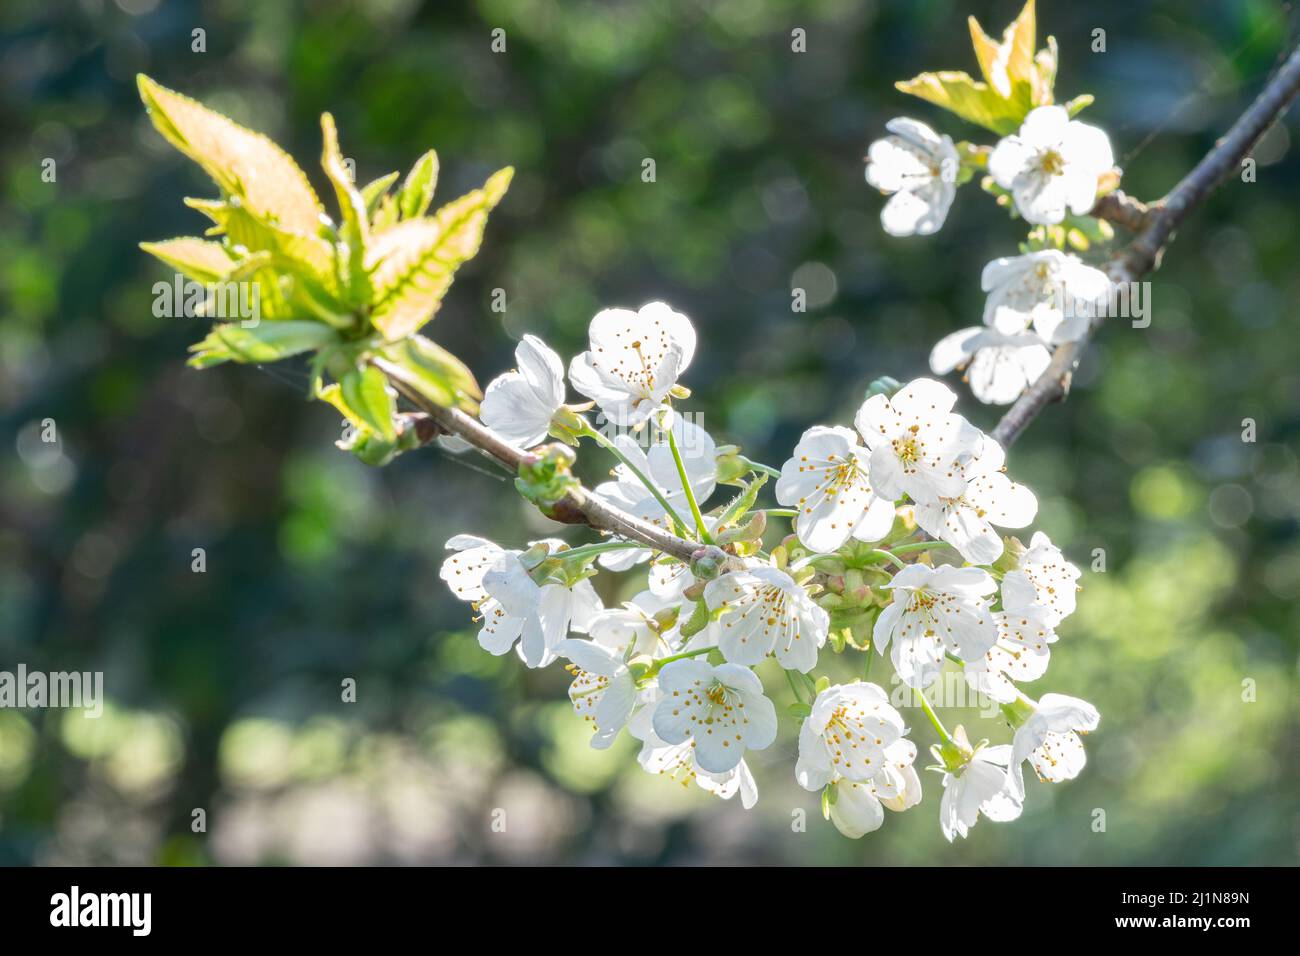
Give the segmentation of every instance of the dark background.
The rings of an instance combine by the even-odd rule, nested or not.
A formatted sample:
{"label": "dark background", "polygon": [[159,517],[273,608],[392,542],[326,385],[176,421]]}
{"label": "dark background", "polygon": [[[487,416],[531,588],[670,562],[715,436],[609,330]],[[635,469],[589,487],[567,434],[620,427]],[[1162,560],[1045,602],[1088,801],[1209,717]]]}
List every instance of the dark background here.
{"label": "dark background", "polygon": [[[1294,864],[1300,840],[1296,690],[1300,584],[1300,424],[1295,117],[1259,146],[1257,182],[1230,181],[1183,229],[1153,281],[1153,325],[1142,331],[1114,321],[1088,355],[1068,404],[1045,411],[1010,457],[1011,472],[1040,493],[1040,525],[1085,569],[1102,547],[1107,572],[1085,571],[1079,612],[1065,624],[1044,688],[1084,696],[1103,710],[1083,777],[1067,786],[1033,786],[1025,816],[1013,825],[980,824],[965,843],[946,845],[937,828],[938,778],[925,773],[925,802],[860,842],[840,838],[792,780],[793,728],[752,761],[763,797],[752,812],[641,772],[631,742],[599,754],[568,706],[560,669],[534,672],[478,649],[467,611],[436,579],[447,537],[468,530],[513,545],[550,532],[505,484],[435,450],[412,454],[378,472],[335,450],[337,414],[306,400],[303,367],[184,369],[185,346],[202,335],[197,321],[154,318],[151,286],[168,275],[136,243],[202,230],[180,198],[216,190],[152,131],[135,94],[138,70],[267,132],[297,157],[324,196],[317,114],[332,110],[363,183],[438,148],[443,202],[512,164],[516,180],[429,332],[487,380],[512,365],[513,339],[534,331],[567,357],[580,349],[596,309],[663,298],[694,318],[702,344],[687,379],[710,432],[777,466],[809,423],[849,421],[870,379],[923,375],[931,344],[981,316],[980,268],[1024,236],[975,184],[962,187],[945,228],[933,238],[891,239],[879,229],[880,197],[863,182],[861,155],[893,115],[915,115],[957,138],[992,139],[891,86],[928,69],[976,69],[963,20],[971,12],[998,33],[1019,4],[981,0],[636,2],[284,3],[5,0],[0,26],[0,669],[104,670],[109,709],[100,721],[61,711],[0,711],[0,863],[712,862]],[[1294,12],[1273,0],[1045,3],[1039,27],[1061,43],[1058,98],[1096,94],[1083,118],[1109,131],[1128,192],[1154,199],[1186,172],[1253,97],[1295,35]],[[986,429],[997,420],[962,388],[962,410]],[[808,313],[790,312],[790,287],[809,289]],[[344,677],[357,679],[358,703],[339,702]],[[792,28],[807,30],[808,53],[790,52]],[[506,315],[488,309],[492,289],[507,290]],[[791,832],[793,809],[808,811],[808,832]],[[192,809],[205,808],[207,833],[191,832]],[[643,158],[656,159],[657,182],[640,181]],[[491,832],[492,809],[506,809],[506,833]],[[506,30],[507,53],[490,52],[495,27]],[[58,443],[40,442],[43,420],[55,420]],[[1258,441],[1241,441],[1242,419],[1257,421]],[[193,29],[206,30],[206,53],[191,52]],[[1091,52],[1093,29],[1106,30],[1106,53]],[[43,159],[56,160],[57,182],[41,181]],[[191,552],[202,547],[208,570],[192,573]]]}

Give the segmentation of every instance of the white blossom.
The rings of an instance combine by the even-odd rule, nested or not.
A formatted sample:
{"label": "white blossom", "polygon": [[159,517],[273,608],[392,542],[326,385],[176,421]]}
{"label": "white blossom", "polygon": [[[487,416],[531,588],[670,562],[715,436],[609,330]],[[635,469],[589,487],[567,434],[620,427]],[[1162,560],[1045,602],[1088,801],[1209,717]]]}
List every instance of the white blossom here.
{"label": "white blossom", "polygon": [[756,804],[758,797],[756,782],[746,762],[742,759],[729,771],[711,772],[700,767],[696,760],[696,749],[691,738],[675,744],[668,744],[656,734],[652,726],[653,702],[636,713],[628,725],[629,732],[644,742],[637,760],[646,771],[666,776],[686,786],[693,782],[702,789],[722,799],[730,799],[738,793],[743,807],[748,810]]}
{"label": "white blossom", "polygon": [[[462,534],[449,540],[446,547],[458,551],[444,562],[439,575],[459,598],[472,602],[483,621],[478,638],[480,645],[494,655],[502,655],[515,646],[520,657],[528,667],[544,667],[555,659],[555,648],[571,630],[584,633],[592,617],[603,607],[589,580],[584,579],[569,585],[557,583],[537,584],[520,559],[521,552],[503,549],[488,540]],[[547,545],[553,550],[561,543],[548,541]]]}
{"label": "white blossom", "polygon": [[606,309],[594,316],[589,329],[589,350],[574,358],[569,367],[570,380],[576,390],[597,402],[607,419],[620,426],[640,427],[664,403],[680,375],[690,364],[696,345],[696,333],[689,319],[660,301],[644,305],[637,313],[627,309]]}
{"label": "white blossom", "polygon": [[597,749],[608,748],[631,716],[637,697],[636,684],[627,665],[619,654],[593,641],[567,639],[557,643],[556,653],[572,662],[566,668],[573,678],[569,691],[570,700],[579,716],[592,723],[595,731],[591,743]]}
{"label": "white blossom", "polygon": [[769,654],[774,654],[783,668],[809,672],[817,663],[819,649],[824,645],[829,631],[829,615],[809,597],[808,593],[785,572],[774,567],[758,565],[746,570],[727,573],[709,582],[704,589],[704,599],[711,613],[721,611],[721,616],[712,624],[718,647],[729,662],[750,666],[758,663]]}
{"label": "white blossom", "polygon": [[986,597],[997,588],[992,576],[981,568],[944,566],[933,568],[920,564],[911,564],[899,572],[885,588],[893,589],[893,600],[877,618],[873,631],[873,642],[881,655],[892,642],[891,660],[900,679],[912,688],[925,689],[942,670],[946,651],[965,661],[982,658],[998,637]]}
{"label": "white blossom", "polygon": [[1046,672],[1050,659],[1050,645],[1058,640],[1042,609],[1036,608],[1018,613],[1003,611],[992,614],[998,634],[997,642],[988,650],[983,658],[965,661],[963,672],[968,685],[999,703],[1010,703],[1018,697],[1019,692],[1014,682],[1034,681]]}
{"label": "white blossom", "polygon": [[1018,133],[1006,136],[997,144],[989,158],[988,170],[997,184],[1011,192],[1020,213],[1029,223],[1056,224],[1064,219],[1067,207],[1076,215],[1087,215],[1095,205],[1099,177],[1113,166],[1114,158],[1108,138],[1100,128],[1071,120],[1066,109],[1060,106],[1042,106],[1029,111]]}
{"label": "white blossom", "polygon": [[1062,553],[1043,532],[1036,532],[1032,537],[1029,549],[1021,555],[1016,569],[1005,573],[1002,583],[1001,592],[1003,608],[1012,613],[1030,613],[1037,609],[1043,609],[1045,621],[1054,627],[1075,610],[1080,570],[1065,559]]}
{"label": "white blossom", "polygon": [[838,550],[850,536],[862,541],[878,541],[889,533],[895,518],[893,499],[881,497],[871,487],[869,473],[870,452],[850,428],[815,426],[804,432],[790,459],[784,463],[775,491],[778,502],[796,507],[795,530],[800,541],[813,552],[826,553]]}
{"label": "white blossom", "polygon": [[988,293],[983,316],[986,325],[1006,335],[1017,335],[1031,328],[1046,344],[1055,345],[1076,340],[1087,331],[1090,322],[1108,301],[1111,284],[1105,273],[1084,263],[1076,256],[1052,248],[1016,256],[996,258],[985,266],[981,279],[982,290]]}
{"label": "white blossom", "polygon": [[956,179],[960,166],[959,156],[950,136],[938,134],[925,123],[900,116],[888,122],[885,127],[892,135],[873,142],[869,148],[866,175],[867,182],[884,193],[893,195],[881,211],[881,223],[886,232],[895,236],[926,235],[934,233],[942,226],[956,193]]}
{"label": "white blossom", "polygon": [[1011,749],[1011,760],[1006,776],[1012,795],[1023,801],[1025,793],[1022,764],[1027,758],[1041,781],[1054,782],[1076,778],[1086,763],[1086,754],[1079,734],[1093,731],[1099,724],[1100,714],[1091,703],[1070,696],[1050,693],[1043,695],[1033,711],[1015,732]]}
{"label": "white blossom", "polygon": [[974,326],[947,335],[936,344],[930,355],[930,368],[936,374],[942,375],[958,368],[965,368],[965,375],[976,398],[986,404],[1011,404],[1044,373],[1050,362],[1051,354],[1038,335],[1029,332],[1007,335],[993,328]]}
{"label": "white blossom", "polygon": [[[1011,792],[1006,770],[1011,758],[1011,745],[976,747],[962,767],[952,771],[945,771],[942,782],[944,790],[940,806],[940,823],[943,834],[950,843],[957,834],[965,838],[981,814],[996,822],[1008,822],[1019,817],[1023,801]],[[954,734],[964,751],[971,751],[963,730],[960,726]]]}
{"label": "white blossom", "polygon": [[676,626],[663,630],[655,614],[672,607],[676,600],[662,598],[648,590],[640,593],[631,600],[616,608],[608,608],[595,614],[588,623],[588,633],[592,639],[603,647],[618,654],[664,656],[677,652],[680,635]]}
{"label": "white blossom", "polygon": [[[647,477],[683,520],[689,520],[689,502],[670,446],[666,439],[657,441],[644,451],[633,437],[621,433],[613,441],[618,450]],[[715,491],[717,483],[717,446],[706,430],[680,416],[675,416],[672,429],[687,478],[687,483],[697,503],[702,506]],[[595,492],[617,507],[649,522],[668,528],[671,523],[662,504],[626,464],[619,463],[613,470],[614,480],[597,485]],[[650,549],[629,549],[605,552],[597,559],[602,566],[611,570],[625,570],[648,559],[652,553]],[[716,519],[706,518],[706,528],[716,525]]]}
{"label": "white blossom", "polygon": [[1037,513],[1037,499],[1029,489],[1010,480],[1004,473],[1005,455],[1001,445],[991,438],[986,438],[979,453],[965,466],[966,486],[959,495],[916,504],[916,523],[929,534],[954,546],[966,561],[979,565],[991,564],[1000,557],[1004,549],[1003,540],[994,527],[1022,528],[1031,523]]}
{"label": "white blossom", "polygon": [[764,749],[774,741],[777,727],[775,708],[765,695],[759,678],[748,668],[729,663],[714,666],[698,659],[683,659],[664,665],[658,676],[660,698],[655,706],[652,719],[653,730],[667,745],[693,741],[694,761],[699,768],[715,775],[736,769],[747,749]]}
{"label": "white blossom", "polygon": [[480,417],[484,424],[507,440],[528,449],[545,442],[551,425],[552,416],[565,404],[564,369],[559,356],[534,335],[524,335],[515,352],[518,369],[496,377],[486,388],[480,407]]}
{"label": "white blossom", "polygon": [[830,686],[818,694],[801,726],[799,740],[799,757],[796,766],[796,780],[807,790],[818,790],[828,784],[834,774],[856,782],[870,782],[880,774],[887,773],[889,748],[903,739],[907,731],[902,715],[890,704],[888,694],[878,685],[858,681],[847,684]]}
{"label": "white blossom", "polygon": [[959,495],[965,484],[964,465],[979,450],[984,435],[962,417],[951,412],[957,396],[941,383],[923,378],[912,381],[890,398],[882,394],[872,396],[860,407],[854,423],[870,451],[869,470],[875,495],[895,501],[905,493],[918,502]]}

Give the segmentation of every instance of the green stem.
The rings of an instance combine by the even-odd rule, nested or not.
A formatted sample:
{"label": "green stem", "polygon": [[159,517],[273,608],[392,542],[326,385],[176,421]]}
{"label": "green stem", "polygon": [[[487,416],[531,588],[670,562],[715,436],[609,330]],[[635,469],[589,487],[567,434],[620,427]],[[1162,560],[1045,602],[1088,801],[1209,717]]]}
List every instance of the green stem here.
{"label": "green stem", "polygon": [[938,548],[953,547],[946,542],[940,541],[921,541],[896,545],[891,548],[891,552],[896,555],[901,554],[929,550]]}
{"label": "green stem", "polygon": [[707,544],[714,544],[713,540],[706,527],[699,507],[687,476],[686,470],[676,442],[673,430],[669,428],[666,432],[670,449],[675,462],[680,481],[696,525],[697,532],[700,540]]}
{"label": "green stem", "polygon": [[739,456],[740,459],[751,471],[764,473],[770,476],[779,478],[782,475],[780,471],[769,466],[751,460],[743,456]]}
{"label": "green stem", "polygon": [[783,669],[792,692],[797,702],[802,703],[804,702],[802,695],[794,679],[792,672],[787,669]]}
{"label": "green stem", "polygon": [[686,651],[655,661],[650,673],[656,673],[660,671],[663,666],[676,661],[695,657],[708,653],[715,649],[712,647],[704,647],[689,651]]}
{"label": "green stem", "polygon": [[771,516],[778,517],[795,518],[799,516],[799,511],[795,509],[774,508],[768,509],[758,509]]}
{"label": "green stem", "polygon": [[651,493],[664,509],[673,526],[674,532],[684,537],[687,533],[687,525],[660,490],[617,446],[614,442],[584,422],[584,429],[577,433],[584,437],[589,437],[616,457]]}
{"label": "green stem", "polygon": [[946,746],[955,747],[955,742],[949,734],[930,704],[924,692],[917,688],[915,691],[921,703],[922,708],[925,714],[940,737],[942,743]]}
{"label": "green stem", "polygon": [[583,559],[609,551],[644,548],[648,547],[644,543],[637,541],[612,541],[588,544],[555,552],[553,557],[565,560]]}
{"label": "green stem", "polygon": [[900,569],[906,567],[905,563],[893,553],[887,550],[881,549],[873,549],[870,553],[871,557],[883,558],[891,561],[897,565]]}

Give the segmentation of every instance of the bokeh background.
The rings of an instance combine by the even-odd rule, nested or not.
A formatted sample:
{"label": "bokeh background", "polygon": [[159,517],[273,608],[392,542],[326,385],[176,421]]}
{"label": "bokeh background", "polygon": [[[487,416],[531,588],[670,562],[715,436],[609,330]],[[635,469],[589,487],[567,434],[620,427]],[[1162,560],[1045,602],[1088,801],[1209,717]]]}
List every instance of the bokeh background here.
{"label": "bokeh background", "polygon": [[[151,285],[167,275],[136,244],[203,228],[180,198],[214,189],[151,130],[135,94],[136,71],[199,97],[285,144],[321,188],[318,113],[332,110],[361,182],[408,164],[429,145],[441,152],[443,200],[511,163],[517,178],[429,332],[487,379],[511,366],[514,339],[530,330],[571,356],[597,308],[665,299],[694,318],[703,343],[687,379],[710,432],[778,465],[807,424],[848,421],[873,377],[921,375],[931,343],[981,316],[980,268],[1024,235],[974,184],[962,188],[945,229],[932,238],[889,239],[878,226],[881,198],[863,183],[861,155],[893,115],[916,115],[958,138],[985,136],[891,86],[925,69],[976,69],[963,21],[972,12],[993,32],[1016,15],[1018,0],[772,0],[232,2],[5,0],[0,26],[0,669],[104,670],[109,705],[99,721],[60,711],[0,711],[0,863],[302,863],[1295,864],[1300,840],[1300,748],[1296,707],[1300,617],[1300,334],[1300,215],[1294,114],[1259,146],[1256,183],[1229,182],[1182,230],[1155,279],[1151,328],[1112,323],[1085,361],[1068,404],[1048,409],[1012,453],[1010,468],[1041,495],[1040,524],[1085,571],[1079,612],[1064,625],[1045,687],[1093,699],[1105,715],[1079,781],[1032,788],[1025,816],[948,846],[937,827],[938,779],[927,773],[925,802],[860,842],[841,838],[792,780],[793,721],[770,750],[752,756],[763,797],[752,812],[642,772],[627,737],[609,753],[590,750],[558,667],[537,673],[478,649],[467,610],[436,578],[446,538],[467,530],[513,544],[551,532],[499,478],[432,449],[374,471],[335,449],[337,415],[306,400],[301,366],[186,371],[182,362],[197,322],[153,317]],[[1084,118],[1109,130],[1131,194],[1155,198],[1193,165],[1252,97],[1296,34],[1294,13],[1276,0],[1044,2],[1039,27],[1061,43],[1060,96],[1097,95]],[[998,416],[963,391],[962,409],[986,429]],[[791,287],[808,289],[808,313],[791,313]],[[1006,728],[951,715],[999,741]],[[907,714],[923,747],[933,742],[918,712]],[[358,702],[340,702],[344,677],[357,679]],[[489,310],[492,289],[507,290],[507,313]],[[807,30],[807,53],[791,53],[793,28]],[[506,30],[507,52],[490,52],[492,29]],[[191,572],[192,549],[206,549],[206,573]],[[492,809],[507,810],[506,832],[491,831]],[[1243,418],[1257,421],[1257,442],[1242,442]],[[40,441],[43,420],[56,422],[58,443]],[[1093,29],[1106,30],[1106,53],[1091,52]],[[41,181],[43,159],[56,160],[57,182]],[[807,832],[792,832],[793,809],[807,811]],[[656,183],[640,180],[645,157],[656,160]],[[207,832],[192,832],[193,809],[206,810]],[[191,52],[193,29],[205,30],[206,52]]]}

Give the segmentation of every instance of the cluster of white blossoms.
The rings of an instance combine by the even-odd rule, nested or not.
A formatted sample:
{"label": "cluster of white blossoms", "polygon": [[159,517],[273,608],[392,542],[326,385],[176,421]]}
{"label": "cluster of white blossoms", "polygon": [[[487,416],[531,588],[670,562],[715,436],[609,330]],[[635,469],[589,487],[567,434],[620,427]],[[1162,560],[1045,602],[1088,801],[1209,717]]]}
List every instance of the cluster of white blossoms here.
{"label": "cluster of white blossoms", "polygon": [[866,181],[890,196],[881,213],[882,226],[891,236],[926,235],[937,231],[945,220],[963,172],[984,174],[985,187],[1013,205],[1020,216],[1035,228],[1017,256],[996,258],[983,269],[982,287],[987,296],[982,325],[964,328],[941,339],[931,352],[930,366],[938,376],[962,368],[976,398],[987,404],[1011,404],[1045,371],[1054,347],[1078,339],[1109,302],[1112,287],[1107,275],[1064,249],[1067,237],[1081,237],[1073,225],[1093,209],[1103,183],[1114,178],[1112,145],[1101,129],[1073,119],[1065,106],[1043,105],[1029,111],[1017,132],[1003,137],[993,148],[954,143],[919,120],[898,117],[885,125],[892,134],[872,144],[867,156]]}
{"label": "cluster of white blossoms", "polygon": [[[539,339],[527,335],[516,350],[518,367],[488,385],[480,414],[486,425],[564,472],[574,455],[560,445],[541,445],[549,436],[574,447],[590,441],[614,457],[611,479],[587,493],[691,542],[690,561],[618,536],[574,547],[548,538],[513,550],[467,534],[452,537],[440,577],[478,613],[480,645],[494,655],[514,652],[531,669],[565,660],[573,708],[592,728],[592,746],[606,749],[625,730],[641,744],[639,762],[645,769],[753,807],[759,793],[746,756],[769,748],[779,736],[778,695],[797,730],[796,782],[821,796],[824,815],[851,838],[881,827],[885,809],[904,811],[923,801],[911,728],[883,685],[864,680],[873,658],[892,664],[894,686],[914,700],[939,739],[930,749],[942,778],[940,823],[945,836],[965,835],[981,814],[993,820],[1013,820],[1027,799],[1022,766],[1027,760],[1041,780],[1057,782],[1077,776],[1085,759],[1079,735],[1096,727],[1100,715],[1084,701],[1051,693],[1032,700],[1017,685],[1043,677],[1060,622],[1073,610],[1079,572],[1041,532],[1026,547],[1001,531],[1028,527],[1038,511],[1034,493],[1005,475],[1003,448],[953,410],[957,396],[940,382],[922,378],[896,389],[876,384],[849,426],[809,427],[780,470],[748,460],[674,407],[690,394],[678,380],[694,358],[696,336],[689,319],[661,302],[638,310],[604,310],[591,321],[588,350],[568,363],[568,382],[591,403],[566,405],[565,363]],[[971,744],[962,726],[948,733],[926,694],[944,669],[961,670],[969,687],[995,701],[1014,732],[1010,745]],[[540,504],[574,486],[562,483],[541,493],[521,479],[520,491]],[[584,414],[598,406],[604,422],[626,428],[613,438],[595,429]],[[793,533],[772,546],[770,520],[790,519]],[[757,504],[769,476],[775,476],[776,509]],[[736,492],[725,503],[710,504],[723,484]]]}

